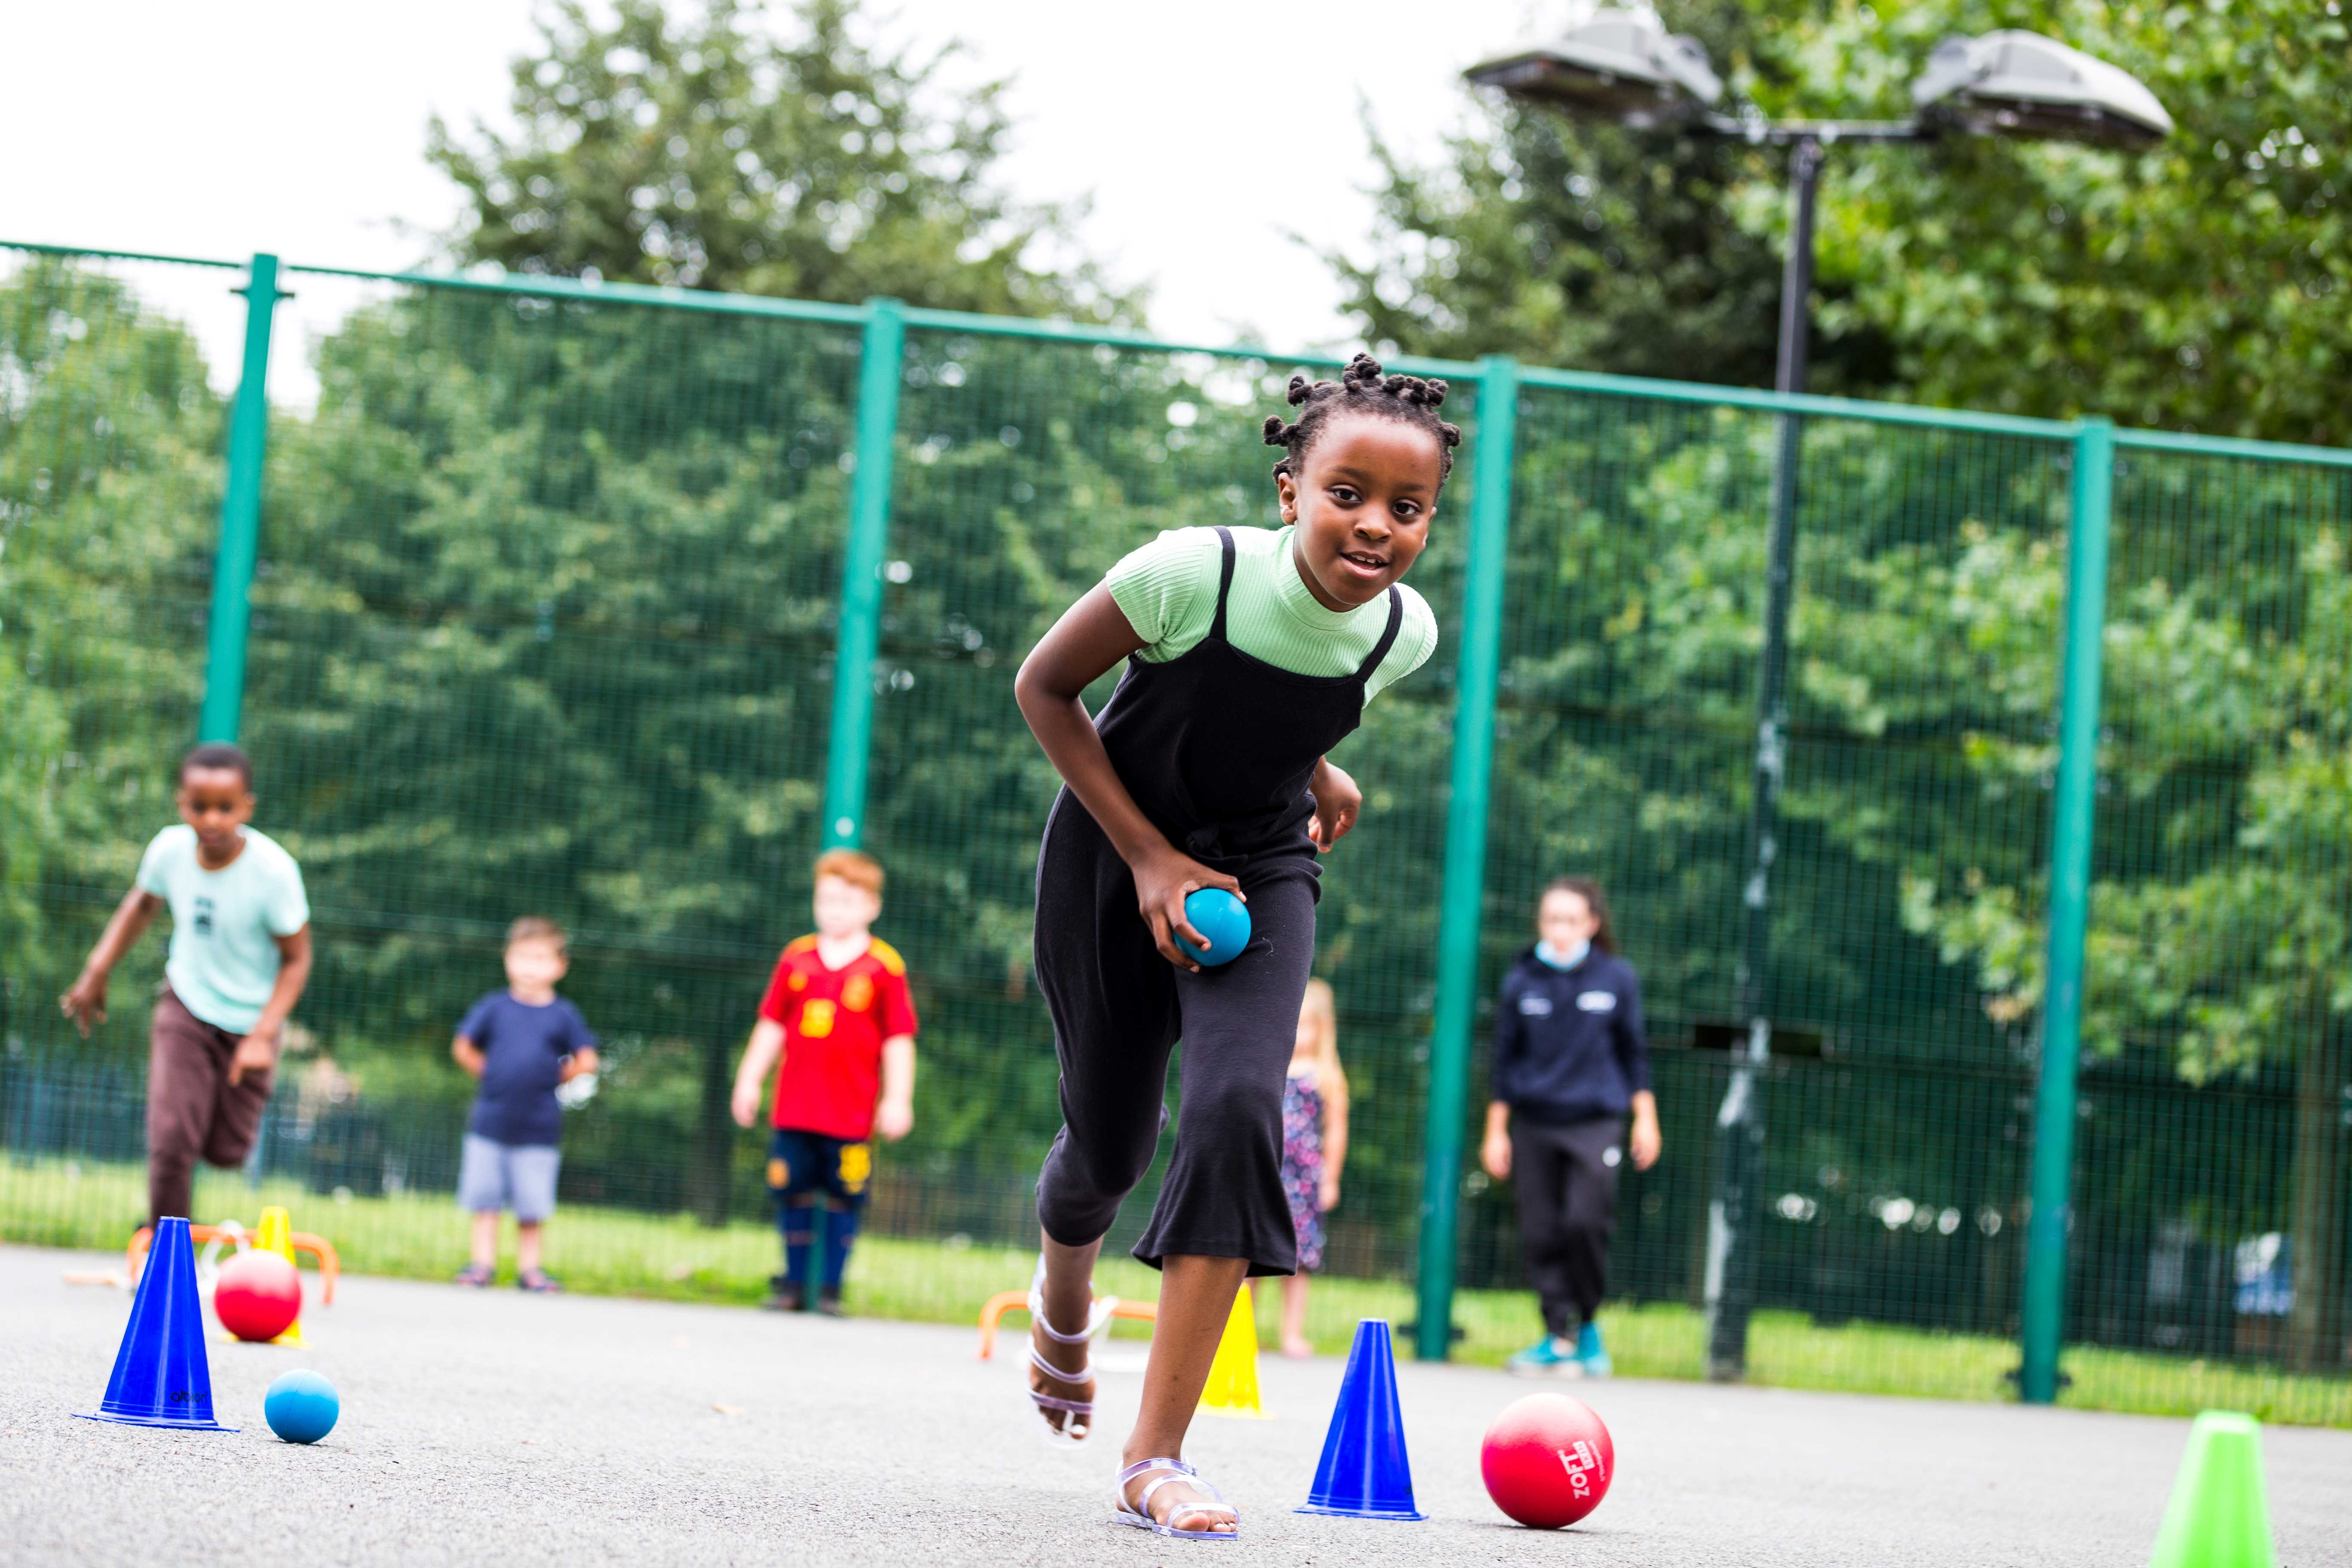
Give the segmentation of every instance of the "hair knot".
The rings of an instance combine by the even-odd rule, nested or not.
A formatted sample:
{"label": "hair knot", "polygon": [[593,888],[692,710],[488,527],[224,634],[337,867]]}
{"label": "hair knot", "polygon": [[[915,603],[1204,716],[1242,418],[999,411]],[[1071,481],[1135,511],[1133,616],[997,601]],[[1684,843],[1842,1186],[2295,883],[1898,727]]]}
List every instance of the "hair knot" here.
{"label": "hair knot", "polygon": [[1360,351],[1350,358],[1337,381],[1310,381],[1304,374],[1291,376],[1286,393],[1288,405],[1305,409],[1295,422],[1286,424],[1279,416],[1268,416],[1262,427],[1265,443],[1286,448],[1286,457],[1275,466],[1276,475],[1297,475],[1299,464],[1328,417],[1341,411],[1360,412],[1414,426],[1433,433],[1440,444],[1440,486],[1451,473],[1453,449],[1462,442],[1459,427],[1437,418],[1433,411],[1444,401],[1448,389],[1446,382],[1407,374],[1388,374],[1378,360]]}

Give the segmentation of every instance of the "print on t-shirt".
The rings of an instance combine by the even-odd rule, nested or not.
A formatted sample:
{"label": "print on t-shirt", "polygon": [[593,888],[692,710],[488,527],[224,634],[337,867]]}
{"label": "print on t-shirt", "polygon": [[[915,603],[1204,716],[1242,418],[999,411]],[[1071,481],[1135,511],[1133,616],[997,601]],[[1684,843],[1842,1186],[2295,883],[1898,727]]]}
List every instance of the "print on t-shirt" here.
{"label": "print on t-shirt", "polygon": [[784,949],[760,1008],[760,1016],[785,1027],[785,1039],[772,1114],[775,1127],[857,1142],[870,1137],[880,1085],[881,1047],[887,1038],[915,1034],[918,1026],[901,956],[877,938],[864,952],[838,969],[827,969],[816,952],[816,938],[807,935]]}

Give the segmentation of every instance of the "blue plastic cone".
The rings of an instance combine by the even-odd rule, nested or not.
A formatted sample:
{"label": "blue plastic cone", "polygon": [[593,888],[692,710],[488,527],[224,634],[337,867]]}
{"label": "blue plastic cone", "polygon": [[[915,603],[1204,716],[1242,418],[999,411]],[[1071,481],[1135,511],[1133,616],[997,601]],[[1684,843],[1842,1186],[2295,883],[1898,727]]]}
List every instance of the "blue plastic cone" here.
{"label": "blue plastic cone", "polygon": [[1359,1325],[1307,1504],[1298,1512],[1383,1520],[1419,1521],[1427,1517],[1416,1510],[1405,1447],[1390,1331],[1386,1320],[1363,1319]]}
{"label": "blue plastic cone", "polygon": [[204,1306],[198,1289],[187,1219],[169,1216],[159,1221],[100,1413],[75,1413],[83,1418],[145,1426],[226,1431],[215,1418],[205,1342]]}

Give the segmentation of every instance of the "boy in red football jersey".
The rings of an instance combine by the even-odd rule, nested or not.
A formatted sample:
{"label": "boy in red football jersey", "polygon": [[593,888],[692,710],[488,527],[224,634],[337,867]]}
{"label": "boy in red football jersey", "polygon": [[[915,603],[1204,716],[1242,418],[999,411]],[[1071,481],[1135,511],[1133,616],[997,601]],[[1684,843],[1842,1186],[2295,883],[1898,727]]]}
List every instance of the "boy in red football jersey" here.
{"label": "boy in red football jersey", "polygon": [[881,910],[883,869],[872,856],[835,848],[817,858],[813,905],[816,931],[790,942],[778,961],[740,1068],[731,1107],[738,1124],[749,1128],[757,1117],[766,1075],[779,1061],[768,1181],[777,1201],[786,1266],[765,1306],[775,1310],[801,1310],[807,1303],[815,1207],[821,1195],[828,1209],[825,1247],[815,1300],[817,1310],[838,1317],[845,1261],[866,1203],[872,1167],[871,1135],[895,1142],[911,1130],[916,1018],[900,955],[869,932]]}

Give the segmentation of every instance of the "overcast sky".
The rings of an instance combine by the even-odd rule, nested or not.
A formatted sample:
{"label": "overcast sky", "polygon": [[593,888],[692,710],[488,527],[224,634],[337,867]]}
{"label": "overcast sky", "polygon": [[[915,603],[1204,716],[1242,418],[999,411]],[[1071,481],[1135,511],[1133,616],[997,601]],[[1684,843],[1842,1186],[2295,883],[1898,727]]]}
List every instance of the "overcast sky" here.
{"label": "overcast sky", "polygon": [[[1370,169],[1357,108],[1365,100],[1388,138],[1426,156],[1465,115],[1457,71],[1563,12],[1569,0],[1191,0],[1183,6],[1045,0],[888,0],[869,7],[890,37],[930,46],[959,36],[972,48],[971,71],[1013,76],[1017,142],[1002,174],[1028,199],[1093,197],[1083,239],[1118,280],[1150,284],[1152,325],[1171,338],[1224,342],[1247,327],[1277,347],[1334,344],[1348,331],[1328,269],[1284,233],[1360,248],[1370,225]],[[71,5],[0,5],[0,48],[10,87],[0,98],[0,238],[229,258],[273,249],[290,261],[386,268],[415,265],[457,212],[452,190],[422,160],[426,118],[504,120],[509,58],[531,41],[532,0],[405,0],[396,6],[331,0],[75,0]],[[221,374],[241,320],[226,276],[141,269],[140,284],[194,321]],[[273,386],[304,402],[300,346],[358,297],[341,285],[302,279]]]}

